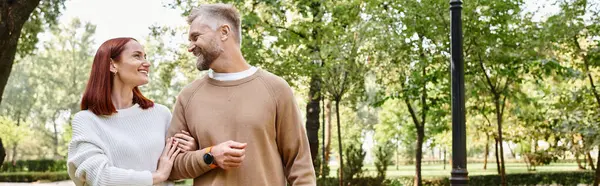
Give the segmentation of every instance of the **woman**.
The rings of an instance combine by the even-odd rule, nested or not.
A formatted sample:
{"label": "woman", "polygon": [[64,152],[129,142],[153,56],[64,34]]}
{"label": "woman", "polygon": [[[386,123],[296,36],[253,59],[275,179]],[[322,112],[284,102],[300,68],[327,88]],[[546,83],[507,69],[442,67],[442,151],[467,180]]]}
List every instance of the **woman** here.
{"label": "woman", "polygon": [[197,145],[185,130],[187,141],[173,138],[165,139],[171,116],[169,109],[162,105],[154,103],[142,95],[137,86],[148,84],[148,76],[150,65],[147,59],[143,48],[134,38],[114,38],[103,43],[98,50],[94,59],[90,76],[81,104],[82,111],[75,114],[72,124],[73,128],[73,136],[69,146],[68,159],[68,171],[69,175],[76,185],[149,185],[164,184],[170,174],[174,158],[181,152],[188,150],[197,150]]}

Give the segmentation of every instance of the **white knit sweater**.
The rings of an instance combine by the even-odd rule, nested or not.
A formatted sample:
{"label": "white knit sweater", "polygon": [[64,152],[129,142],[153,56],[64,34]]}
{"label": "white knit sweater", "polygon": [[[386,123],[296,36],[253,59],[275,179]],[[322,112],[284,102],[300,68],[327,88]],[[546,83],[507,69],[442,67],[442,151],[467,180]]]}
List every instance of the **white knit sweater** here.
{"label": "white knit sweater", "polygon": [[73,134],[68,151],[68,171],[69,175],[76,185],[102,185],[153,185],[152,172],[156,171],[159,158],[165,145],[165,136],[171,120],[171,114],[168,108],[159,104],[154,104],[154,107],[145,110],[136,104],[129,108],[120,110],[111,116],[98,116],[91,112],[86,110],[78,112],[74,117],[72,124]]}

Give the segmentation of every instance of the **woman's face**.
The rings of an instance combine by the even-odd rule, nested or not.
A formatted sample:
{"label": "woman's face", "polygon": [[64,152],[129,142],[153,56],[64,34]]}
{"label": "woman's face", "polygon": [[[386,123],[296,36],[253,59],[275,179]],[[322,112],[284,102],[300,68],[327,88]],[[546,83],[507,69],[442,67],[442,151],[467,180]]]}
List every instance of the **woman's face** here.
{"label": "woman's face", "polygon": [[118,58],[111,62],[111,69],[112,73],[117,72],[115,76],[115,81],[121,81],[124,85],[128,85],[134,87],[142,85],[147,84],[149,80],[148,75],[150,71],[150,63],[146,59],[146,54],[141,44],[134,40],[130,40],[125,46],[125,48]]}

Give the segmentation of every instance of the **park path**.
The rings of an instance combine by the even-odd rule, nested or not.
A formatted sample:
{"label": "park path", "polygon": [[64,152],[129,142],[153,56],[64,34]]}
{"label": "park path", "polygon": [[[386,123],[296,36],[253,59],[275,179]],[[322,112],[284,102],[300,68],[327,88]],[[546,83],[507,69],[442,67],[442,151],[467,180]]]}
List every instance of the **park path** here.
{"label": "park path", "polygon": [[0,186],[75,186],[75,184],[71,181],[61,181],[59,182],[42,182],[24,183],[12,183],[0,182]]}

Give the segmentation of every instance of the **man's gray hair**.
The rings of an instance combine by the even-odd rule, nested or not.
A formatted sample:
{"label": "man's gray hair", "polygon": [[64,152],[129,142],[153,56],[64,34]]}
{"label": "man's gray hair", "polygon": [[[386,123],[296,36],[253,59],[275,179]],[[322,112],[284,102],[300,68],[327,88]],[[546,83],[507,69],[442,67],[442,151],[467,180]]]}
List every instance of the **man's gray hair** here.
{"label": "man's gray hair", "polygon": [[233,5],[229,4],[204,4],[192,9],[187,19],[188,24],[191,25],[196,18],[201,17],[204,19],[215,19],[216,24],[210,25],[214,31],[221,25],[226,23],[229,24],[232,31],[236,36],[234,39],[241,45],[242,36],[241,31],[241,18],[239,13],[237,9]]}

